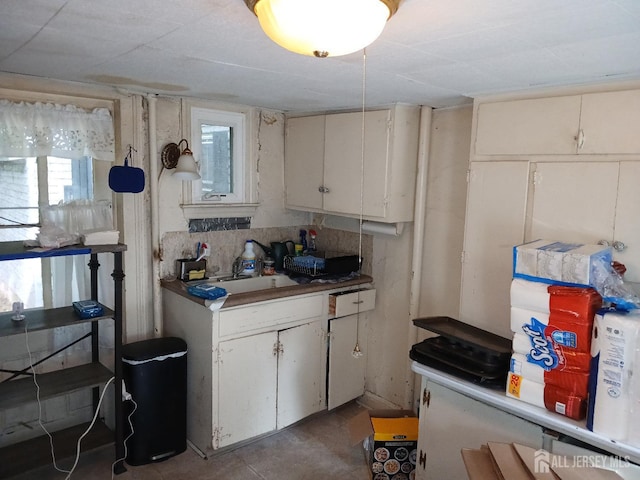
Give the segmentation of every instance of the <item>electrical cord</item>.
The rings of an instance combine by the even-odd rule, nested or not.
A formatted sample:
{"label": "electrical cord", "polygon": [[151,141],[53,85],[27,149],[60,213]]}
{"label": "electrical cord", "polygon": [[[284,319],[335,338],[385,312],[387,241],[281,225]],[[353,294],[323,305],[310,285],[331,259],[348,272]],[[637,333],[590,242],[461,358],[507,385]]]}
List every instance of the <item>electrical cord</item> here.
{"label": "electrical cord", "polygon": [[79,438],[77,442],[76,455],[75,461],[65,480],[69,480],[78,463],[80,454],[80,445],[83,438],[88,434],[95,423],[100,411],[100,407],[107,389],[108,385],[115,380],[115,377],[111,377],[107,382],[104,387],[102,392],[95,412],[91,423],[85,431]]}
{"label": "electrical cord", "polygon": [[128,422],[130,427],[131,433],[125,438],[123,442],[124,448],[124,453],[123,457],[118,459],[112,463],[111,470],[111,476],[112,480],[114,480],[115,473],[114,470],[116,464],[121,461],[124,461],[128,455],[127,450],[127,441],[133,436],[134,432],[133,424],[131,419],[133,414],[134,414],[138,407],[137,403],[133,399],[129,394],[127,400],[132,402],[134,406],[133,410],[128,416]]}
{"label": "electrical cord", "polygon": [[[28,333],[28,322],[24,320],[25,330],[25,343],[29,359],[30,369],[32,373],[32,377],[36,388],[36,397],[38,405],[38,422],[42,430],[46,433],[49,438],[52,459],[54,468],[61,473],[68,473],[64,480],[69,480],[78,463],[80,454],[80,447],[82,439],[89,433],[96,421],[99,413],[101,405],[108,387],[115,379],[113,375],[105,384],[92,420],[90,424],[83,434],[78,439],[76,447],[76,457],[73,465],[70,470],[66,470],[58,466],[56,461],[53,438],[42,422],[42,405],[40,397],[40,387],[37,381],[37,376],[34,367],[32,354],[29,346]],[[133,432],[133,427],[131,424],[131,414],[128,419]],[[134,403],[135,407],[134,412],[138,405]],[[113,466],[112,468],[112,479],[113,477]],[[126,450],[125,451],[126,458]]]}

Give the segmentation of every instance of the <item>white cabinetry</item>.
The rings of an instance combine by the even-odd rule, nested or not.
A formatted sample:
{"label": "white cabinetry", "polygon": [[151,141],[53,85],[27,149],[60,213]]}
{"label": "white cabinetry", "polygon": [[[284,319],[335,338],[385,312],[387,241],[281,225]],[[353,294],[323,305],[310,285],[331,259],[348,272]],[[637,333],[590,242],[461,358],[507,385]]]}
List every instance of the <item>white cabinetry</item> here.
{"label": "white cabinetry", "polygon": [[[364,289],[350,292],[343,292],[330,296],[330,316],[335,317],[329,321],[329,333],[330,343],[328,364],[328,392],[327,403],[330,410],[339,406],[364,394],[365,390],[365,375],[367,359],[367,342],[366,327],[368,318],[365,312],[375,309],[375,289]],[[357,344],[360,348],[360,355],[353,355]]]}
{"label": "white cabinetry", "polygon": [[467,478],[466,470],[461,455],[461,448],[478,448],[489,441],[498,442],[517,442],[537,449],[542,448],[542,427],[504,412],[499,409],[470,398],[422,377],[420,396],[419,419],[419,436],[416,469],[416,480],[460,479]]}
{"label": "white cabinetry", "polygon": [[581,146],[579,145],[579,153],[588,154],[635,154],[640,153],[640,136],[638,130],[640,123],[640,90],[622,91],[585,94],[582,98],[580,129]]}
{"label": "white cabinetry", "polygon": [[219,448],[275,430],[283,428],[324,408],[324,377],[322,371],[325,364],[322,356],[325,339],[321,326],[321,320],[317,320],[287,329],[263,333],[220,342],[218,346],[218,428]]}
{"label": "white cabinetry", "polygon": [[626,91],[602,92],[577,95],[480,103],[476,106],[475,155],[523,155],[620,154],[640,154],[640,138],[637,134],[637,126],[640,122],[640,89]]}
{"label": "white cabinetry", "polygon": [[[626,265],[625,281],[640,283],[640,224],[637,220],[637,207],[640,203],[640,137],[632,131],[640,122],[640,89],[538,99],[514,100],[476,104],[475,112],[476,139],[470,162],[460,303],[461,320],[506,337],[511,336],[509,325],[509,286],[512,276],[512,247],[520,243],[541,238],[574,242],[597,243],[603,240],[617,247],[613,252],[614,259]],[[572,141],[566,126],[572,121],[576,139]]]}
{"label": "white cabinetry", "polygon": [[362,152],[363,117],[361,112],[335,114],[305,117],[296,117],[287,119],[285,154],[285,172],[286,204],[288,208],[350,216],[360,215],[361,195],[361,178],[363,185],[363,214],[366,219],[388,222],[412,221],[419,131],[419,108],[407,106],[395,106],[390,109],[365,112],[364,125],[364,160]]}
{"label": "white cabinetry", "polygon": [[540,99],[529,99],[479,104],[476,114],[477,124],[475,147],[475,155],[536,154],[575,154],[580,114],[580,96],[565,96]]}
{"label": "white cabinetry", "polygon": [[465,227],[460,312],[460,319],[470,324],[509,338],[509,294],[512,271],[511,263],[513,246],[522,243],[524,238],[529,168],[528,162],[506,161],[502,162],[472,162],[469,172],[467,206]]}
{"label": "white cabinetry", "polygon": [[189,354],[187,411],[187,436],[192,443],[204,452],[233,444],[288,425],[325,408],[326,402],[326,351],[327,293],[300,295],[227,308],[213,312],[190,299],[164,288],[163,296],[165,334],[179,336],[187,342]]}
{"label": "white cabinetry", "polygon": [[544,239],[595,244],[602,240],[625,247],[620,251],[613,249],[613,258],[627,266],[625,281],[640,282],[640,224],[637,220],[637,207],[640,203],[640,162],[540,162],[534,163],[513,161],[509,162],[472,162],[470,167],[461,292],[460,316],[463,321],[506,337],[511,335],[509,325],[509,288],[512,276],[512,247],[525,241]]}

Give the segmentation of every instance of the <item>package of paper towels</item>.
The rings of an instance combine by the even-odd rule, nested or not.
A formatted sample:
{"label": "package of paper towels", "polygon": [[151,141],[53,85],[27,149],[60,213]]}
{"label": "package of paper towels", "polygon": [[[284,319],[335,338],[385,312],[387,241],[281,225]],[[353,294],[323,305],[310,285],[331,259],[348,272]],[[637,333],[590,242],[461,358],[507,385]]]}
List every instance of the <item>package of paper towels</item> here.
{"label": "package of paper towels", "polygon": [[[592,354],[589,393],[590,400],[587,416],[587,428],[612,440],[625,442],[635,446],[640,446],[640,412],[638,403],[640,399],[640,357],[639,353],[640,311],[625,312],[612,310],[602,310],[595,316],[592,340]],[[638,374],[633,373],[637,367]]]}
{"label": "package of paper towels", "polygon": [[525,402],[574,419],[579,419],[584,418],[586,406],[583,397],[578,396],[572,392],[553,385],[535,382],[513,372],[509,372],[507,382],[506,395]]}
{"label": "package of paper towels", "polygon": [[510,381],[516,381],[523,390],[516,393],[512,385],[507,385],[507,394],[538,406],[542,403],[549,410],[578,420],[584,418],[586,411],[591,360],[591,344],[593,319],[602,302],[600,295],[593,288],[559,285],[550,285],[514,278],[511,287],[511,299],[510,326],[514,333],[512,345],[513,351],[510,367]]}
{"label": "package of paper towels", "polygon": [[595,268],[599,262],[609,265],[612,259],[611,248],[603,245],[587,245],[579,243],[570,243],[551,240],[537,240],[513,247],[513,277],[527,279],[545,283],[561,283],[571,285],[582,285],[589,286],[594,284]]}

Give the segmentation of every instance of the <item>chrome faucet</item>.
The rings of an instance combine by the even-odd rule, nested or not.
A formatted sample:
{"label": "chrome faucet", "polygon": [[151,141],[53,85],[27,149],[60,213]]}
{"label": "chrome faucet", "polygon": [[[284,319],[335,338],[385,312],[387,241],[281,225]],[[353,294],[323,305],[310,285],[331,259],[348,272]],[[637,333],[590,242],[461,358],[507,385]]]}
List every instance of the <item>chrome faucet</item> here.
{"label": "chrome faucet", "polygon": [[234,279],[238,278],[242,270],[242,257],[240,256],[236,257],[232,264],[232,276]]}

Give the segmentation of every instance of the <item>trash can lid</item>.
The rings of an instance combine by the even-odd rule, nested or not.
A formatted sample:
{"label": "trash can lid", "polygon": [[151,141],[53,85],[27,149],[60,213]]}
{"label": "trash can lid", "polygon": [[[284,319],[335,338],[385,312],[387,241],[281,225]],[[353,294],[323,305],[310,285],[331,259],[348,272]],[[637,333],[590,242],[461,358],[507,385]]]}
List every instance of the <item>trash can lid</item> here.
{"label": "trash can lid", "polygon": [[187,345],[185,341],[177,337],[159,337],[126,344],[122,346],[122,356],[123,360],[143,361],[153,359],[157,357],[163,357],[179,353],[186,353],[187,349]]}

